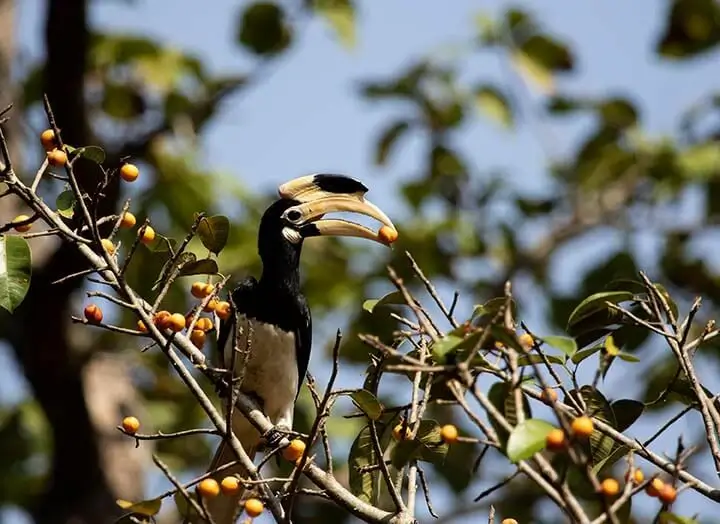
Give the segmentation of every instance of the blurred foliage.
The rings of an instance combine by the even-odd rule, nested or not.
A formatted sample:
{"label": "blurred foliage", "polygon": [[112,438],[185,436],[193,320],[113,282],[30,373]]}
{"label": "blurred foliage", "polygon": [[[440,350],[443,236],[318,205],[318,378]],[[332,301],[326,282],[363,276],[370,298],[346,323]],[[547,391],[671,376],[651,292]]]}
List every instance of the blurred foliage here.
{"label": "blurred foliage", "polygon": [[[568,324],[575,308],[592,293],[620,291],[632,295],[638,268],[658,266],[652,280],[664,283],[672,295],[685,302],[698,292],[714,307],[720,304],[720,277],[709,262],[692,250],[692,243],[717,223],[720,212],[720,129],[706,124],[720,109],[720,93],[712,92],[677,118],[677,132],[661,138],[644,131],[640,100],[627,93],[588,94],[558,91],[556,77],[573,74],[581,57],[560,37],[549,33],[537,15],[510,6],[497,18],[478,13],[475,37],[462,57],[441,61],[416,57],[386,77],[361,80],[357,93],[369,104],[392,102],[399,110],[380,127],[370,161],[388,167],[410,132],[421,139],[419,169],[397,186],[397,196],[412,214],[399,225],[400,239],[388,257],[357,269],[350,263],[363,249],[333,238],[305,244],[302,266],[304,286],[317,326],[333,311],[347,313],[346,334],[341,353],[344,365],[368,366],[368,350],[355,336],[369,331],[388,343],[398,324],[383,306],[371,312],[360,307],[392,264],[403,277],[410,274],[405,252],[409,251],[429,278],[447,284],[478,304],[501,294],[504,279],[529,279],[543,294],[546,321],[556,332],[572,335],[577,346],[571,362],[578,365],[596,354],[602,359],[608,333],[622,354],[648,358],[640,400],[656,411],[686,400],[680,383],[674,384],[661,403],[653,403],[676,375],[675,361],[649,347],[648,332],[620,322],[608,308],[594,306]],[[149,36],[93,31],[86,75],[88,112],[97,141],[111,153],[129,145],[143,172],[143,181],[127,191],[139,223],[148,216],[166,236],[181,240],[197,211],[219,214],[225,201],[234,201],[227,244],[218,259],[221,273],[232,274],[231,284],[261,270],[256,251],[257,224],[272,195],[253,194],[240,180],[207,169],[197,161],[197,137],[216,115],[220,98],[229,93],[240,94],[254,77],[252,71],[213,76],[199,57]],[[540,97],[542,117],[551,120],[590,118],[575,147],[562,158],[549,159],[547,194],[528,196],[505,175],[487,171],[480,154],[460,148],[458,136],[479,118],[500,125],[501,132],[512,132],[523,124],[515,94],[505,85],[467,68],[465,59],[476,54],[501,54]],[[0,411],[0,495],[4,504],[30,505],[44,480],[39,466],[51,453],[38,406],[30,402]],[[661,30],[653,44],[657,61],[677,62],[716,52],[720,37],[720,8],[714,0],[675,0],[669,4]],[[146,352],[136,377],[153,429],[169,432],[205,424],[204,415],[158,352]],[[236,7],[238,47],[261,63],[286,54],[297,39],[299,13],[278,2],[245,2]],[[564,254],[601,228],[614,230],[624,240],[574,279],[579,283],[571,290],[557,291],[550,276],[562,266]],[[303,0],[302,14],[321,18],[341,45],[351,49],[357,40],[357,12],[368,5],[358,0]],[[451,449],[441,464],[423,463],[432,484],[439,480],[460,499],[467,497],[479,446],[468,445]],[[494,500],[499,513],[529,522],[544,498],[535,486],[517,478]],[[157,450],[173,469],[200,471],[208,464],[212,447],[187,439],[157,442]],[[142,248],[127,273],[130,284],[148,295],[165,261],[162,254]],[[295,508],[302,522],[346,522],[349,516],[312,497]],[[701,219],[691,228],[674,222],[670,210],[692,190],[705,196]],[[358,420],[339,418],[331,423],[331,437],[348,447],[366,444],[367,432]],[[21,81],[21,108],[29,113],[40,107],[42,62],[36,63]],[[657,260],[639,262],[629,233],[651,230],[663,240]],[[93,331],[91,339],[77,343],[119,352],[137,350],[135,341],[112,333]],[[166,298],[165,308],[187,312],[193,300],[187,290],[196,277],[182,277]],[[314,412],[305,388],[298,403],[298,430],[307,432]],[[427,414],[442,423],[452,420],[467,434],[473,433],[467,422],[434,405]],[[605,420],[615,419],[613,398],[593,396]],[[507,393],[500,384],[490,388],[491,399],[505,413]],[[613,451],[604,441],[590,443],[599,462]],[[484,462],[477,476],[495,481],[502,475]],[[387,406],[403,402],[381,387],[378,399]],[[348,472],[345,459],[336,457],[336,471]],[[194,240],[190,249],[203,258],[205,250]],[[364,482],[351,467],[348,483]],[[120,239],[128,245],[132,234],[121,230]],[[409,454],[418,452],[420,442],[407,445]],[[718,352],[708,352],[700,357],[716,361]],[[519,296],[519,304],[538,297]],[[131,324],[129,313],[117,323]],[[324,350],[319,339],[314,351]],[[418,290],[418,280],[407,279]]]}

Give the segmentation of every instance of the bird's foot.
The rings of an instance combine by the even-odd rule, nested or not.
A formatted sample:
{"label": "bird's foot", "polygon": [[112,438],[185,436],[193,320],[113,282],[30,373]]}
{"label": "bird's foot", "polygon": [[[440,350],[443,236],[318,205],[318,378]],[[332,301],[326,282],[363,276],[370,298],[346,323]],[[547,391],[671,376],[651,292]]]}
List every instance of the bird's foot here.
{"label": "bird's foot", "polygon": [[220,398],[225,399],[229,398],[231,390],[228,378],[228,370],[220,368],[210,368],[206,370],[212,377],[214,384],[214,389],[216,393]]}
{"label": "bird's foot", "polygon": [[267,448],[273,449],[278,447],[283,438],[287,437],[291,437],[295,433],[293,431],[280,426],[271,429],[264,433],[261,437],[262,441],[264,441]]}

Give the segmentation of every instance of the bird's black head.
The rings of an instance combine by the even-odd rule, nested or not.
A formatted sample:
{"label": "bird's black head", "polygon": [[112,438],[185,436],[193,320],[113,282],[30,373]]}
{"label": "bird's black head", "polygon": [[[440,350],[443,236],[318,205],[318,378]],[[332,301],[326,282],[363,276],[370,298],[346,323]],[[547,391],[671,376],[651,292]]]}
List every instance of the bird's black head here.
{"label": "bird's black head", "polygon": [[383,244],[387,244],[376,232],[366,227],[349,221],[337,219],[322,219],[325,214],[335,212],[355,212],[375,218],[387,226],[395,229],[391,221],[380,209],[365,199],[364,194],[369,190],[360,181],[343,175],[317,174],[297,178],[279,186],[278,193],[280,198],[268,207],[261,220],[258,239],[258,250],[263,263],[263,279],[270,279],[276,281],[299,279],[298,274],[299,262],[303,239],[320,236],[351,236],[369,239]]}

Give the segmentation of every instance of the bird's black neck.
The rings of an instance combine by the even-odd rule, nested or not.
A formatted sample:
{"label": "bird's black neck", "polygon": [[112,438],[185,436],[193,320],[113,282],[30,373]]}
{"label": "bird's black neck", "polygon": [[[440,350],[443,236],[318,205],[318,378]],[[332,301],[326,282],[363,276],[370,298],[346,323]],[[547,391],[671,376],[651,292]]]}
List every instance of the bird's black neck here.
{"label": "bird's black neck", "polygon": [[300,275],[299,270],[300,246],[294,246],[287,243],[280,243],[274,250],[265,253],[261,253],[263,268],[259,283],[261,287],[268,291],[282,295],[297,295],[301,293],[300,288]]}

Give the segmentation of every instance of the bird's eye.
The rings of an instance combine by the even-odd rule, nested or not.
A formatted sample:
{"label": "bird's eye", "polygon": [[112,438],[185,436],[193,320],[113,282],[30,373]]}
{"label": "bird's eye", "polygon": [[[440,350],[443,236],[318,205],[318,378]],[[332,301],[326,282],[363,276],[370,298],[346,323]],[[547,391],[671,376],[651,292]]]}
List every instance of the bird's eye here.
{"label": "bird's eye", "polygon": [[287,214],[287,218],[292,222],[294,222],[300,219],[301,217],[301,212],[297,210],[289,210]]}

